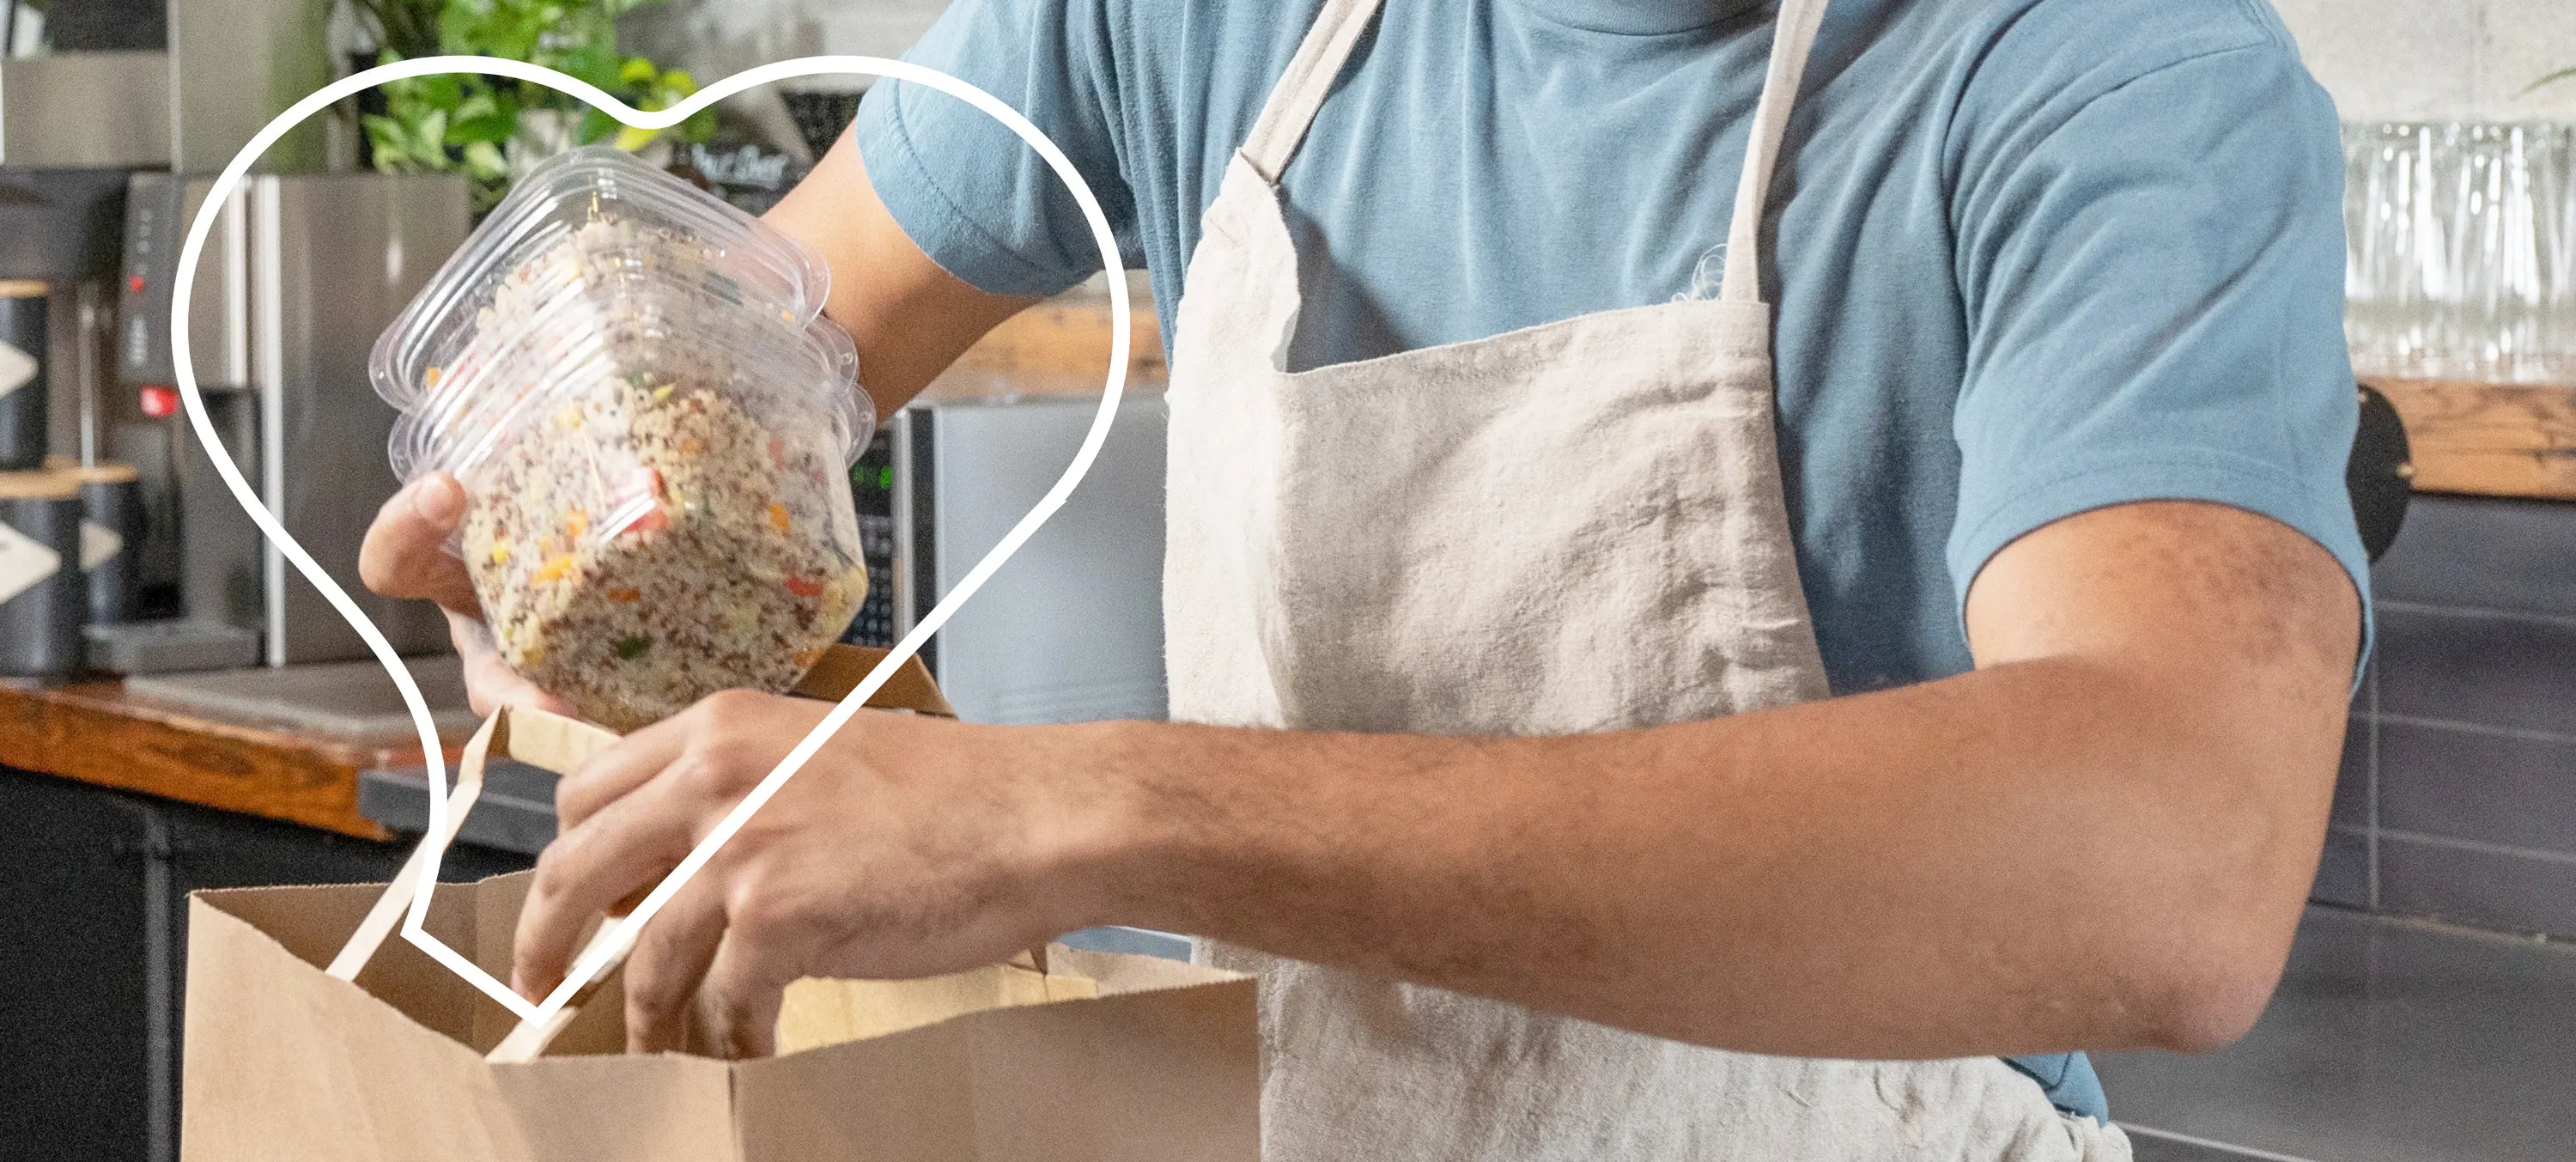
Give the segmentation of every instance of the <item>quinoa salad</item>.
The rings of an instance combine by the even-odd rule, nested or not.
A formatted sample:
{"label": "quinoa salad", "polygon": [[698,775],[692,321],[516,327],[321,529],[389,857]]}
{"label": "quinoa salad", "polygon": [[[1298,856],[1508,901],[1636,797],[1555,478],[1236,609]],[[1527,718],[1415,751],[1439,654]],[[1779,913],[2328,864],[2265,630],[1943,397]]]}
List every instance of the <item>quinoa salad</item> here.
{"label": "quinoa salad", "polygon": [[476,471],[463,534],[466,559],[501,652],[515,670],[599,724],[624,732],[661,719],[722,688],[747,687],[778,691],[791,687],[850,622],[865,597],[866,577],[849,506],[830,503],[838,466],[821,439],[775,436],[721,393],[636,377],[615,379],[521,428]]}
{"label": "quinoa salad", "polygon": [[594,722],[622,732],[650,724],[721,688],[789,689],[851,622],[866,595],[866,575],[843,464],[849,433],[832,421],[830,360],[805,338],[792,312],[744,301],[740,288],[683,241],[632,223],[600,220],[568,233],[502,279],[445,392],[433,367],[426,385],[441,462],[455,463],[469,495],[461,548],[501,653],[514,670]]}

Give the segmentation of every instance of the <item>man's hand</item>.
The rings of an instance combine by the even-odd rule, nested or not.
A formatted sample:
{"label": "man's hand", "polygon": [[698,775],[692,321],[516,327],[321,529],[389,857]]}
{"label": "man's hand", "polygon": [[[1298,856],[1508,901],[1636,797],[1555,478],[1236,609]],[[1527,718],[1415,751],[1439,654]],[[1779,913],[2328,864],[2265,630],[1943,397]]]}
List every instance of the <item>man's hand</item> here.
{"label": "man's hand", "polygon": [[570,707],[516,674],[502,658],[485,623],[465,564],[446,551],[463,518],[467,498],[459,482],[445,473],[431,473],[398,492],[384,504],[367,533],[360,552],[360,576],[369,589],[388,596],[431,600],[440,605],[448,618],[453,643],[462,660],[469,700],[476,714],[489,714],[502,705],[527,705],[566,714]]}
{"label": "man's hand", "polygon": [[[1085,853],[1099,849],[1105,814],[1060,749],[1077,748],[1085,728],[1005,729],[893,713],[861,712],[648,923],[623,972],[629,1046],[639,1052],[681,1048],[694,995],[720,1046],[736,1056],[771,1053],[781,992],[798,977],[910,978],[978,967],[1092,922],[1097,902],[1082,896]],[[563,980],[587,921],[656,885],[829,710],[828,703],[729,691],[625,739],[561,781],[556,797],[562,833],[543,855],[518,926],[513,983],[524,995],[539,1000]]]}

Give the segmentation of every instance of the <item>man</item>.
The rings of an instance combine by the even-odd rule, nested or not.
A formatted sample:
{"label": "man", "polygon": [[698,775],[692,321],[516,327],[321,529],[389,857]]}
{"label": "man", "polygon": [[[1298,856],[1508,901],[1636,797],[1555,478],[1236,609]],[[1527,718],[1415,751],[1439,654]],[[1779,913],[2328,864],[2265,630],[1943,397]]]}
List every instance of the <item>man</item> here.
{"label": "man", "polygon": [[[2354,414],[2341,333],[2340,161],[2333,116],[2270,11],[2252,0],[1836,0],[1444,0],[1197,4],[1183,0],[961,0],[913,53],[1025,109],[1081,166],[1154,279],[1173,351],[1167,607],[1174,723],[1008,728],[863,714],[650,925],[625,972],[632,1043],[667,1048],[700,994],[739,1051],[765,1051],[781,987],[798,975],[903,976],[963,969],[1079,926],[1123,922],[1202,935],[1214,960],[1264,974],[1266,1150],[1275,1158],[2125,1158],[2080,1048],[2214,1048],[2246,1030],[2275,984],[2319,850],[2364,613],[2361,553],[2340,479]],[[880,410],[899,406],[993,323],[1093,272],[1087,232],[1036,159],[961,103],[891,85],[773,220],[823,250]],[[517,985],[535,997],[560,980],[583,922],[659,879],[824,711],[780,697],[729,693],[638,734],[570,777],[520,932]],[[459,571],[436,552],[465,499],[436,479],[389,503],[368,548],[371,585],[448,604],[486,700],[543,697],[496,670]]]}

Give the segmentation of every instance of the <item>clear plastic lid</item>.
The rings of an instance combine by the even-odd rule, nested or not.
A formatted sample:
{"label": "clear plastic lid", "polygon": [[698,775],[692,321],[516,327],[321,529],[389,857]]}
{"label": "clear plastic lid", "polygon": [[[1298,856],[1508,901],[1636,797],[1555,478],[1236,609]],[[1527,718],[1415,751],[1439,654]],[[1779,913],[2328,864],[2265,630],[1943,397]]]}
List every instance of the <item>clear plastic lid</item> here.
{"label": "clear plastic lid", "polygon": [[795,327],[815,321],[829,292],[829,271],[820,257],[804,243],[677,178],[614,148],[595,145],[551,158],[527,174],[385,331],[371,351],[370,374],[378,393],[398,408],[410,411],[487,329],[520,323],[529,309],[581,291],[612,297],[637,284],[690,285],[749,307],[780,313]]}
{"label": "clear plastic lid", "polygon": [[560,158],[530,174],[378,341],[370,367],[378,392],[400,409],[388,456],[404,480],[443,469],[464,483],[467,504],[453,549],[464,560],[507,664],[595,721],[628,730],[724,688],[786,689],[846,627],[866,595],[866,572],[847,469],[875,431],[872,405],[856,385],[857,357],[850,335],[820,313],[828,282],[814,253],[719,200],[614,151],[589,149]]}

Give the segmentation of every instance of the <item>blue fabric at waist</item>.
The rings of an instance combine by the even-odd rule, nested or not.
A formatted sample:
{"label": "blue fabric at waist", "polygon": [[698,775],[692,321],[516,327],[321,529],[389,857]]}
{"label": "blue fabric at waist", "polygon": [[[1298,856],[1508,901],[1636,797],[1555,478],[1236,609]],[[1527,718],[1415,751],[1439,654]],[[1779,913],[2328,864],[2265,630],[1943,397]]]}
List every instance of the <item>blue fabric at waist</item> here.
{"label": "blue fabric at waist", "polygon": [[2055,1107],[2067,1113],[2087,1117],[2106,1124],[2109,1120],[2106,1095],[2088,1057],[2081,1052],[2005,1058],[2008,1064],[2037,1082]]}

